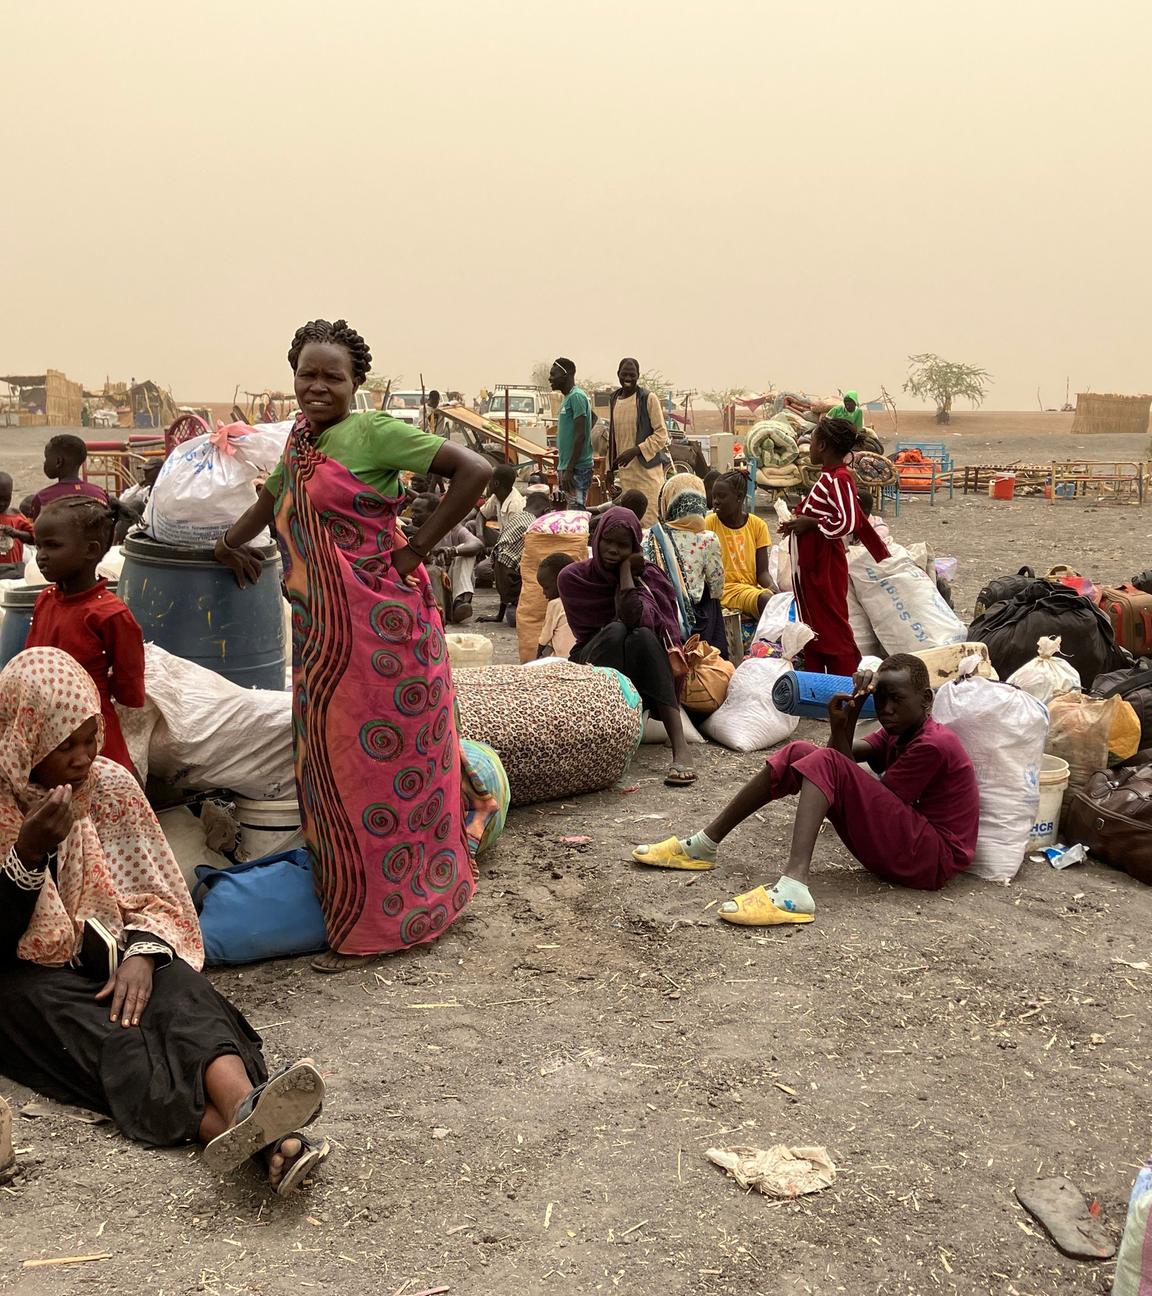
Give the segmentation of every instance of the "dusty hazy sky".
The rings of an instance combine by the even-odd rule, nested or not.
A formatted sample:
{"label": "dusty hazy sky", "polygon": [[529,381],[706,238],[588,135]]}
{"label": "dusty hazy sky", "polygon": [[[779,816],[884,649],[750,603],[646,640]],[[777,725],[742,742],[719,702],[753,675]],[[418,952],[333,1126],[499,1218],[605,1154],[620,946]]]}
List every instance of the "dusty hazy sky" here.
{"label": "dusty hazy sky", "polygon": [[368,337],[379,371],[466,390],[526,377],[534,361],[568,353],[586,377],[607,378],[625,353],[687,387],[783,384],[814,390],[900,388],[908,352],[927,350],[984,364],[997,377],[989,408],[1034,408],[1037,385],[1048,405],[1061,403],[1065,387],[1134,392],[1152,389],[1148,50],[1152,13],[1148,0],[968,0],[963,5],[890,0],[585,0],[562,6],[531,0],[198,1],[194,4],[9,0],[0,19],[3,158],[0,373],[58,367],[87,383],[152,375],[185,399],[229,399],[234,387],[287,386],[286,348],[297,323],[344,315]]}

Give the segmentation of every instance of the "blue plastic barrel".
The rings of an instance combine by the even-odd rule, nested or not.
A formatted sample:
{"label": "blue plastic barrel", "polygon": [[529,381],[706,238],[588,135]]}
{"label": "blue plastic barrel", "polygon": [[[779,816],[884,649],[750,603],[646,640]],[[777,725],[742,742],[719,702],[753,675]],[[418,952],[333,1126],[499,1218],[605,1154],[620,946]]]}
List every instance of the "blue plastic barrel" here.
{"label": "blue plastic barrel", "polygon": [[117,592],[142,627],[144,641],[212,670],[242,687],[283,690],[285,683],[285,643],[279,557],[275,546],[265,547],[261,577],[256,585],[240,589],[231,571],[215,561],[211,548],[183,548],[132,535],[123,544],[124,563]]}
{"label": "blue plastic barrel", "polygon": [[0,622],[0,669],[24,649],[30,625],[33,607],[44,587],[15,586],[6,588],[0,596],[0,606],[4,614]]}

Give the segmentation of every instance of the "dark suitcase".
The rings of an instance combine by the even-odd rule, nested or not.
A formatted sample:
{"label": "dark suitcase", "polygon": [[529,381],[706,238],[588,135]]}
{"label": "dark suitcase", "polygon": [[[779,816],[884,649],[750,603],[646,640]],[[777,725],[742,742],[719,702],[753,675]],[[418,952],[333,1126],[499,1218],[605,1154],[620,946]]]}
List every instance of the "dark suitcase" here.
{"label": "dark suitcase", "polygon": [[1084,787],[1073,796],[1061,828],[1061,835],[1068,841],[1081,843],[1096,857],[1147,885],[1152,885],[1152,765],[1102,771],[1092,776]]}

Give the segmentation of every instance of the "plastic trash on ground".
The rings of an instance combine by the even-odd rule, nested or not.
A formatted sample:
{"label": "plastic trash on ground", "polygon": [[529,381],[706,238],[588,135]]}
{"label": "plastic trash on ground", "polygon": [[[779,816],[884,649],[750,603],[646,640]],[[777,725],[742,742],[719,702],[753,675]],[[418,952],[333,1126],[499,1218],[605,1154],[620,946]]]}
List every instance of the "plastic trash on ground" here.
{"label": "plastic trash on ground", "polygon": [[723,1169],[743,1189],[753,1189],[765,1195],[779,1199],[790,1199],[824,1190],[836,1180],[836,1169],[824,1147],[816,1146],[791,1148],[781,1143],[764,1150],[745,1146],[735,1146],[708,1149],[705,1154],[708,1159]]}

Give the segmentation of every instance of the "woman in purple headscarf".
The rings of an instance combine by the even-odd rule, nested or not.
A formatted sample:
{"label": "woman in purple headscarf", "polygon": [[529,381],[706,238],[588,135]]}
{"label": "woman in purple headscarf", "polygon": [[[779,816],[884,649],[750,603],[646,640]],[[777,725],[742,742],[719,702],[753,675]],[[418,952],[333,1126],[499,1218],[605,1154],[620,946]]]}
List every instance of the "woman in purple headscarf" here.
{"label": "woman in purple headscarf", "polygon": [[673,751],[673,763],[664,783],[675,787],[690,786],[697,778],[689,763],[676,688],[666,649],[681,642],[675,591],[664,573],[641,555],[642,530],[638,518],[629,510],[615,506],[603,514],[591,538],[592,558],[567,565],[558,576],[559,593],[570,628],[577,642],[569,657],[574,662],[617,669],[630,680],[639,693],[646,709],[665,725]]}

